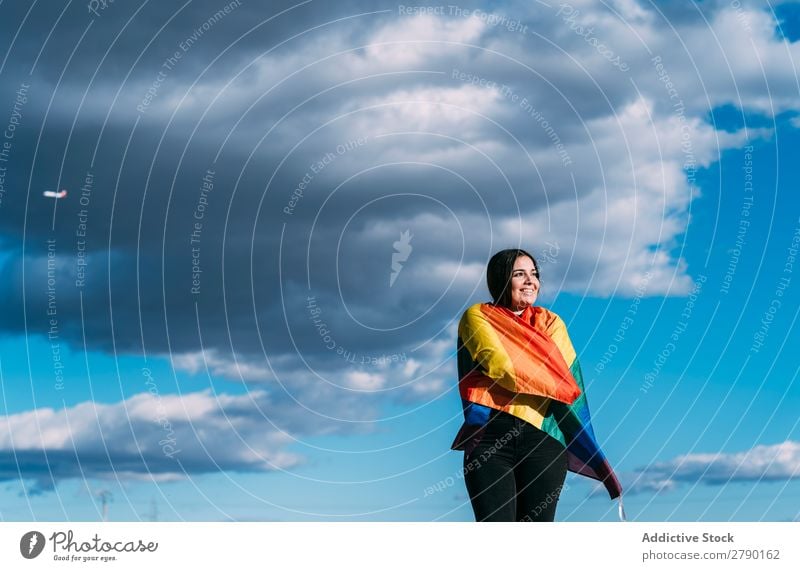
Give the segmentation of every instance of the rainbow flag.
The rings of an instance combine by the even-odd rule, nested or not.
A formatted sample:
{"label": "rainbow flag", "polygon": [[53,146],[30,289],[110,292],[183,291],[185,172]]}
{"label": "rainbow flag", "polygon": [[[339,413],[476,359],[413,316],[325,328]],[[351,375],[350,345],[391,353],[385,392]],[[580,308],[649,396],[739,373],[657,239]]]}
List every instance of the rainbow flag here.
{"label": "rainbow flag", "polygon": [[452,445],[452,449],[470,451],[479,441],[491,409],[498,409],[523,419],[560,441],[566,447],[569,471],[601,481],[612,499],[621,496],[621,486],[600,447],[593,432],[580,365],[563,320],[556,314],[540,306],[529,306],[519,317],[510,310],[487,303],[479,303],[467,309],[459,324],[457,349],[459,388],[465,420]]}

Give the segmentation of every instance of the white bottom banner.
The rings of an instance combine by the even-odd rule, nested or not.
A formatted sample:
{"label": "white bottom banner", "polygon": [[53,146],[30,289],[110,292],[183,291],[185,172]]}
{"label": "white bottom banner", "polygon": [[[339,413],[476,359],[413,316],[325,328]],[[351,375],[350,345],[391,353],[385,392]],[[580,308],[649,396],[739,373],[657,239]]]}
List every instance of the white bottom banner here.
{"label": "white bottom banner", "polygon": [[36,522],[0,524],[0,564],[3,569],[99,569],[112,571],[181,568],[191,565],[204,569],[346,569],[350,571],[417,570],[464,568],[485,569],[535,569],[545,567],[564,569],[710,569],[775,571],[800,569],[800,523],[480,523],[299,523],[295,522],[233,523],[81,523]]}

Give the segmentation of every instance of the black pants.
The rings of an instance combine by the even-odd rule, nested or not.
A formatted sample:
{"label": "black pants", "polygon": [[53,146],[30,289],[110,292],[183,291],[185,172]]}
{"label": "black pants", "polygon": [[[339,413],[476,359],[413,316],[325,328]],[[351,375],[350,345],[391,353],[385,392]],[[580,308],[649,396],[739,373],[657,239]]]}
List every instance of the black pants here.
{"label": "black pants", "polygon": [[480,442],[474,450],[464,456],[464,476],[467,489],[477,521],[554,521],[557,502],[566,476],[567,462],[565,448],[559,441],[527,422],[502,411],[493,410]]}

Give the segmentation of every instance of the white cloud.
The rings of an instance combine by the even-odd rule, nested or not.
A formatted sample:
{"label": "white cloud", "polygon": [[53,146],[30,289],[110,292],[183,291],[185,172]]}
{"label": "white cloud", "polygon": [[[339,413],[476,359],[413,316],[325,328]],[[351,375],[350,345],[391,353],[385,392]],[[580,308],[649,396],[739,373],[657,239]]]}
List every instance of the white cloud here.
{"label": "white cloud", "polygon": [[626,478],[632,481],[627,493],[670,491],[682,484],[702,483],[709,485],[723,485],[736,482],[783,481],[800,478],[800,442],[788,441],[772,445],[759,445],[747,451],[736,453],[704,453],[681,455],[670,461],[657,463],[639,469],[637,473]]}
{"label": "white cloud", "polygon": [[407,346],[389,354],[346,354],[339,356],[333,351],[323,359],[301,352],[290,358],[285,356],[271,362],[272,371],[265,365],[238,355],[235,363],[233,359],[214,350],[196,353],[174,354],[171,361],[176,370],[195,375],[205,375],[205,361],[214,365],[209,367],[213,376],[233,381],[244,381],[269,388],[273,395],[280,395],[280,399],[294,402],[313,414],[338,419],[344,422],[379,419],[377,397],[406,402],[433,398],[456,386],[455,367],[451,355],[456,343],[457,319],[436,336],[414,347],[413,353]]}
{"label": "white cloud", "polygon": [[294,441],[290,435],[275,427],[270,416],[275,409],[266,391],[253,391],[245,395],[212,394],[211,390],[179,395],[160,395],[154,390],[138,394],[118,403],[108,404],[85,402],[59,410],[41,408],[0,418],[0,450],[4,459],[0,464],[0,480],[32,480],[36,482],[35,491],[51,489],[58,481],[70,478],[111,478],[159,481],[173,481],[193,475],[227,470],[261,472],[288,469],[302,462],[302,457],[286,448]]}
{"label": "white cloud", "polygon": [[236,356],[231,359],[222,358],[216,348],[203,351],[176,353],[171,356],[172,363],[175,368],[194,374],[203,373],[207,371],[214,376],[220,376],[232,379],[239,379],[247,381],[264,381],[274,378],[266,364],[258,365],[248,361],[246,357]]}
{"label": "white cloud", "polygon": [[433,49],[442,50],[452,49],[445,44],[477,43],[486,26],[478,17],[448,19],[426,14],[413,16],[401,16],[391,23],[380,28],[370,39],[370,44],[367,48],[365,60],[372,66],[378,64],[385,69],[418,66],[425,68]]}
{"label": "white cloud", "polygon": [[[686,272],[686,263],[670,254],[687,226],[689,206],[697,195],[684,170],[690,163],[696,168],[709,165],[722,150],[743,146],[747,139],[743,130],[733,133],[718,133],[709,125],[693,117],[682,122],[673,117],[657,117],[649,100],[641,99],[622,109],[616,117],[599,119],[589,122],[592,138],[592,150],[597,152],[605,168],[603,184],[586,192],[574,201],[563,201],[518,223],[513,219],[505,220],[505,229],[510,235],[514,229],[523,237],[527,228],[551,228],[550,232],[536,234],[539,244],[551,239],[561,246],[559,265],[554,267],[556,279],[563,279],[567,289],[585,288],[596,294],[633,294],[638,283],[648,271],[654,278],[648,291],[649,295],[686,294],[691,290],[692,280]],[[769,134],[760,130],[750,130],[750,137]],[[589,152],[587,148],[574,151],[578,154]],[[571,272],[567,261],[576,267]]]}
{"label": "white cloud", "polygon": [[384,388],[386,381],[384,375],[356,370],[347,372],[345,376],[347,385],[351,388],[359,390],[367,391]]}

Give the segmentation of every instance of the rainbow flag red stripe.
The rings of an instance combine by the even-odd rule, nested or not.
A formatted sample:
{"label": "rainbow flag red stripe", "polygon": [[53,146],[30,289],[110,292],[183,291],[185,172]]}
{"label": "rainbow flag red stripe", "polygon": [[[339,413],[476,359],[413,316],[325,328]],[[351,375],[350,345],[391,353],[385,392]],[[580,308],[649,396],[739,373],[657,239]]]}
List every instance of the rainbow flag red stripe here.
{"label": "rainbow flag red stripe", "polygon": [[594,436],[580,365],[563,320],[555,313],[539,306],[530,306],[519,316],[507,309],[486,303],[472,305],[464,314],[459,324],[457,349],[459,386],[465,420],[452,445],[452,449],[470,451],[478,442],[492,409],[499,409],[525,420],[562,442],[566,447],[570,471],[601,481],[612,499],[620,496],[623,490]]}

